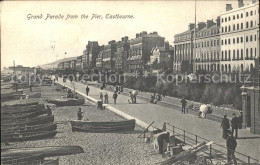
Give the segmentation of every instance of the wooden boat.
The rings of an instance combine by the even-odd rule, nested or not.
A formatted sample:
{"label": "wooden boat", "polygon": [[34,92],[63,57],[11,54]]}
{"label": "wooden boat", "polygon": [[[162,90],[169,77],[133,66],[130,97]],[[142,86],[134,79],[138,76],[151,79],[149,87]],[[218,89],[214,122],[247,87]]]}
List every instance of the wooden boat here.
{"label": "wooden boat", "polygon": [[44,156],[45,157],[61,156],[66,155],[70,155],[75,154],[84,153],[84,150],[79,146],[53,146],[49,147],[40,147],[22,148],[1,148],[1,157],[13,157],[17,156],[26,155],[40,154]]}
{"label": "wooden boat", "polygon": [[48,138],[54,137],[57,133],[56,129],[55,131],[51,131],[37,132],[33,132],[17,133],[13,133],[1,134],[1,141],[4,142],[16,142],[21,141],[36,140]]}
{"label": "wooden boat", "polygon": [[23,94],[23,91],[17,91],[15,92],[5,93],[1,93],[1,99],[5,97],[13,96],[15,94]]}
{"label": "wooden boat", "polygon": [[45,105],[43,104],[37,104],[39,105],[34,105],[21,107],[9,108],[7,108],[1,107],[1,113],[2,115],[7,114],[14,114],[23,113],[27,113],[34,112],[38,110],[42,110],[45,109]]}
{"label": "wooden boat", "polygon": [[9,121],[1,122],[1,128],[5,129],[8,128],[23,126],[30,125],[30,126],[35,125],[36,125],[52,122],[54,121],[54,116],[52,115],[47,116],[47,115],[45,116],[40,116],[30,119],[24,119],[13,121]]}
{"label": "wooden boat", "polygon": [[133,119],[131,120],[119,121],[101,122],[96,122],[80,121],[78,120],[74,121],[70,121],[72,127],[72,131],[76,131],[93,132],[118,132],[129,131],[133,131],[135,127],[135,120]]}
{"label": "wooden boat", "polygon": [[4,129],[1,128],[1,134],[12,133],[16,133],[33,132],[37,132],[48,131],[52,131],[57,129],[57,124],[55,123],[46,123],[48,124],[43,124],[31,126],[20,126],[12,128]]}
{"label": "wooden boat", "polygon": [[1,121],[12,120],[21,119],[32,118],[45,114],[51,113],[51,110],[47,110],[43,109],[45,110],[40,110],[33,112],[26,113],[10,114],[2,114],[1,119]]}
{"label": "wooden boat", "polygon": [[4,93],[2,94],[1,92],[1,102],[11,101],[12,100],[17,99],[21,99],[19,98],[27,96],[23,94],[23,91],[16,91],[18,92]]}
{"label": "wooden boat", "polygon": [[24,106],[36,105],[40,103],[37,102],[34,102],[30,103],[19,104],[9,105],[5,105],[0,108],[9,108],[16,107],[20,107],[20,108]]}
{"label": "wooden boat", "polygon": [[14,165],[30,164],[34,164],[41,165],[44,161],[44,156],[40,154],[35,154],[33,155],[28,155],[20,156],[6,157],[2,157],[1,160],[1,164],[6,165],[12,165],[16,164]]}
{"label": "wooden boat", "polygon": [[57,106],[74,106],[83,105],[85,101],[84,99],[80,99],[68,98],[62,98],[64,99],[59,99],[49,100],[46,102],[54,104]]}
{"label": "wooden boat", "polygon": [[2,157],[1,164],[6,165],[37,165],[58,165],[59,163],[59,159],[56,159],[44,160],[44,156],[41,154],[33,155],[18,156],[10,157]]}

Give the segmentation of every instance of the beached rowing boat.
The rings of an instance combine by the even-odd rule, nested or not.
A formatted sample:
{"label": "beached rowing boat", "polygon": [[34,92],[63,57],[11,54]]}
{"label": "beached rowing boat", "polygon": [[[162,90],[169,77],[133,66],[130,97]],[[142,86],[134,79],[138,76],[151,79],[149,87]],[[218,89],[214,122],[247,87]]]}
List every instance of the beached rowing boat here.
{"label": "beached rowing boat", "polygon": [[1,127],[1,134],[12,133],[16,133],[33,132],[37,132],[48,131],[52,131],[57,129],[57,124],[55,123],[47,123],[45,124],[36,125],[30,126],[21,126],[10,128],[4,129],[4,128],[2,129]]}
{"label": "beached rowing boat", "polygon": [[12,120],[21,119],[32,118],[45,114],[51,113],[51,110],[47,110],[43,109],[44,110],[38,110],[34,112],[26,112],[22,113],[8,114],[2,114],[1,117],[1,121],[5,121]]}
{"label": "beached rowing boat", "polygon": [[22,148],[1,148],[1,157],[12,157],[26,155],[40,154],[44,156],[45,157],[61,156],[66,155],[70,155],[75,154],[84,153],[84,150],[79,146],[52,146],[50,147],[40,147]]}
{"label": "beached rowing boat", "polygon": [[54,121],[54,116],[52,115],[48,115],[44,116],[40,116],[30,119],[25,119],[9,121],[4,121],[2,122],[1,120],[1,128],[4,129],[15,127],[21,126],[32,125],[30,126],[35,125],[36,125],[52,122]]}
{"label": "beached rowing boat", "polygon": [[82,99],[66,98],[62,98],[64,99],[57,99],[49,100],[46,102],[54,104],[57,106],[75,106],[82,105],[86,102],[84,101],[86,100]]}
{"label": "beached rowing boat", "polygon": [[43,155],[39,154],[36,154],[32,155],[28,155],[20,156],[6,157],[2,157],[1,160],[1,164],[5,165],[22,164],[42,164],[44,160],[44,159]]}
{"label": "beached rowing boat", "polygon": [[118,121],[102,122],[93,122],[74,120],[76,121],[70,121],[72,127],[72,131],[76,131],[93,132],[118,132],[129,131],[133,131],[135,127],[135,120],[133,119],[131,120]]}
{"label": "beached rowing boat", "polygon": [[25,155],[21,156],[7,157],[2,157],[1,160],[1,164],[4,165],[59,165],[59,159],[52,159],[44,160],[44,156],[41,154],[36,154],[32,155]]}
{"label": "beached rowing boat", "polygon": [[33,102],[31,103],[18,104],[6,105],[0,107],[3,108],[9,108],[16,107],[20,107],[20,108],[25,106],[36,105],[40,103],[36,102]]}
{"label": "beached rowing boat", "polygon": [[1,113],[2,115],[9,114],[27,113],[34,112],[38,110],[42,110],[45,109],[45,105],[43,104],[40,104],[36,105],[25,106],[19,107],[13,107],[9,108],[1,107]]}
{"label": "beached rowing boat", "polygon": [[53,131],[36,132],[14,133],[1,134],[1,141],[4,142],[16,142],[21,141],[36,140],[48,138],[54,137],[57,133],[57,131],[55,130]]}

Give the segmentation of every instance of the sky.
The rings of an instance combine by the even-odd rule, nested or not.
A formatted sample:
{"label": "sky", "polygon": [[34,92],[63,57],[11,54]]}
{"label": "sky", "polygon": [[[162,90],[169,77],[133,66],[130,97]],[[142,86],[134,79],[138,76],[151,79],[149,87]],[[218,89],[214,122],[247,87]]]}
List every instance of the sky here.
{"label": "sky", "polygon": [[[163,37],[173,45],[174,35],[187,30],[189,23],[194,23],[195,7],[195,1],[174,0],[176,1],[95,1],[22,1],[7,1],[1,2],[1,68],[8,67],[13,65],[13,60],[15,60],[16,65],[20,65],[33,67],[49,63],[67,57],[79,56],[82,55],[88,41],[98,41],[99,45],[107,44],[111,40],[119,41],[122,37],[127,36],[130,38],[135,38],[135,34],[144,31],[150,33],[156,31],[159,35]],[[201,1],[197,0],[197,22],[207,21],[209,19],[215,20],[220,13],[224,12],[226,3],[232,4],[233,8],[237,8],[237,0],[225,0],[215,1],[205,0]],[[133,15],[133,19],[105,19],[106,14],[110,14]],[[53,15],[64,15],[64,19],[49,19],[45,20],[48,14]],[[27,19],[30,14],[35,16],[43,14],[41,19]],[[78,19],[73,19],[65,20],[68,14],[73,15],[78,15]],[[93,14],[102,15],[103,19],[91,19]],[[88,15],[88,19],[81,19],[82,14]],[[250,1],[244,1],[245,4],[252,2]]]}

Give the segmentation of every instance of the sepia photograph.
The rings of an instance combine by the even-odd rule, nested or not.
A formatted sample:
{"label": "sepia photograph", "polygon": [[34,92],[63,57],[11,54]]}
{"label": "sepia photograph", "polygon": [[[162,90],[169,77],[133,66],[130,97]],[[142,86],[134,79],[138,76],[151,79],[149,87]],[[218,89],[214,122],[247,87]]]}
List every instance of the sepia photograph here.
{"label": "sepia photograph", "polygon": [[118,0],[96,1],[92,0],[80,1],[49,1],[18,1],[8,0],[0,2],[1,12],[1,156],[1,165],[260,165],[260,85],[259,52],[259,0],[155,0],[128,1]]}

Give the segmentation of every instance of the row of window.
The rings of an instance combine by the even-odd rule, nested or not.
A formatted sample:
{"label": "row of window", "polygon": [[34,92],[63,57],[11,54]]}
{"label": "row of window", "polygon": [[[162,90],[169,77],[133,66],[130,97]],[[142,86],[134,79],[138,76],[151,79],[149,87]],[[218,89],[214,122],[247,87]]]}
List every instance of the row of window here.
{"label": "row of window", "polygon": [[[233,59],[243,59],[243,51],[244,53],[243,49],[239,50],[239,49],[237,50],[233,50]],[[221,59],[224,60],[231,59],[231,50],[222,51]],[[219,51],[214,51],[214,55],[212,50],[210,53],[211,54],[211,58],[210,59],[215,59],[213,60],[219,59]],[[253,48],[250,48],[250,53],[249,55],[249,50],[247,47],[246,52],[246,59],[248,59],[250,54],[250,58],[253,58],[254,56],[253,52]],[[210,56],[209,55],[209,51],[205,52],[200,55],[200,59],[209,59]],[[255,50],[255,57],[257,52],[256,51],[256,47]],[[242,58],[239,58],[240,57]]]}
{"label": "row of window", "polygon": [[[233,29],[233,31],[243,29],[244,27],[243,28],[243,23],[239,24],[239,22],[236,26],[234,23],[233,27],[232,31]],[[226,32],[230,32],[231,30],[231,26],[226,26],[224,27],[226,28],[222,27],[222,33]],[[253,21],[251,21],[250,24],[250,28],[254,26],[253,23]],[[246,22],[246,28],[249,28],[249,22]]]}
{"label": "row of window", "polygon": [[[233,15],[233,19],[232,20],[239,19],[239,18],[243,18],[243,14],[242,12],[239,16],[239,14],[235,15]],[[222,22],[223,22],[226,21],[224,22],[231,21],[231,17],[230,15],[229,17],[225,17],[225,18],[226,19],[222,18]],[[253,11],[250,11],[250,16],[253,16]],[[249,12],[246,12],[246,17],[248,17],[249,16]],[[255,16],[256,14],[256,9],[255,11]]]}
{"label": "row of window", "polygon": [[[241,50],[237,49],[238,50],[233,50],[233,59],[238,59],[236,60],[241,59],[242,61],[244,57],[243,53],[244,55],[244,51],[242,48]],[[228,50],[224,51],[226,52],[222,51],[221,59],[224,60],[230,60],[231,58],[231,50],[226,51]],[[253,52],[253,48],[250,48],[250,56],[249,55],[249,50],[247,47],[246,52],[246,57],[244,58],[249,59],[249,56],[252,59],[254,56]],[[257,55],[256,48],[255,49],[255,56]]]}
{"label": "row of window", "polygon": [[[196,66],[196,70],[201,70],[216,71],[220,71],[220,64],[214,65],[215,64],[209,65],[201,65],[197,64]],[[225,64],[225,66],[223,63],[221,66],[221,71],[230,72],[233,70],[234,71],[236,71],[241,70],[239,71],[244,71],[244,65],[242,64],[236,66],[238,67],[234,66],[232,67],[233,69],[231,70],[231,64],[227,64],[229,65]],[[250,67],[249,69],[249,65],[246,69],[247,70],[252,70],[254,68],[252,63],[251,62]]]}
{"label": "row of window", "polygon": [[216,46],[220,45],[219,44],[219,40],[212,40],[210,41],[200,42],[196,43],[196,48],[199,48],[200,46],[203,47]]}
{"label": "row of window", "polygon": [[211,35],[218,34],[219,33],[219,29],[215,29],[210,31],[200,32],[196,33],[196,37],[208,36]]}
{"label": "row of window", "polygon": [[[238,38],[233,38],[233,44],[238,43],[243,43],[243,37],[236,37]],[[231,39],[226,39],[221,41],[223,42],[221,44],[223,45],[226,44],[224,45],[231,44]],[[248,41],[252,42],[253,40],[253,35],[249,35],[251,36],[246,36],[246,42],[250,42]],[[256,41],[257,40],[257,36],[255,34],[254,40]]]}

